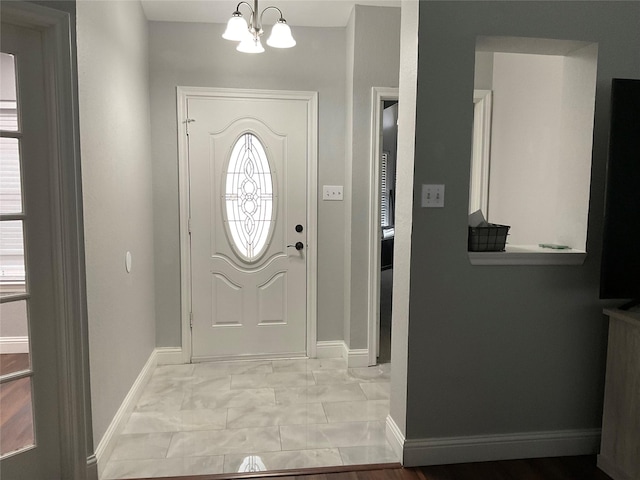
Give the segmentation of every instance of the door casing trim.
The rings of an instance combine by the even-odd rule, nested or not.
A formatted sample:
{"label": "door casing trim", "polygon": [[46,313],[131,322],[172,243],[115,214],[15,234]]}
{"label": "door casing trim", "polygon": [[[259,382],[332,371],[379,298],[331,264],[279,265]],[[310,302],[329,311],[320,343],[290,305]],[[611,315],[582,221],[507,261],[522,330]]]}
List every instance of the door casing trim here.
{"label": "door casing trim", "polygon": [[307,243],[306,247],[307,257],[306,350],[308,358],[316,358],[317,320],[317,201],[318,127],[318,93],[309,91],[262,90],[176,86],[178,133],[179,201],[181,296],[182,357],[184,363],[191,363],[192,349],[190,321],[191,301],[191,272],[189,228],[190,206],[188,150],[187,135],[187,101],[191,98],[221,98],[276,99],[306,101],[308,106],[307,156],[308,160],[307,177]]}

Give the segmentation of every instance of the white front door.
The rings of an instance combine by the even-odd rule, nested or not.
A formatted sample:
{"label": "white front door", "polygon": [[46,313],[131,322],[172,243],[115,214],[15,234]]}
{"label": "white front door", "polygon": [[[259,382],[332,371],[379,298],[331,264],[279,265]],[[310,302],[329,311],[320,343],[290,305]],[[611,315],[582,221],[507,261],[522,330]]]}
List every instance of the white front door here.
{"label": "white front door", "polygon": [[301,356],[306,354],[307,316],[307,177],[309,142],[309,100],[253,96],[245,99],[239,91],[238,95],[204,96],[187,99],[186,108],[188,127],[188,156],[190,188],[192,361],[220,358],[262,356]]}

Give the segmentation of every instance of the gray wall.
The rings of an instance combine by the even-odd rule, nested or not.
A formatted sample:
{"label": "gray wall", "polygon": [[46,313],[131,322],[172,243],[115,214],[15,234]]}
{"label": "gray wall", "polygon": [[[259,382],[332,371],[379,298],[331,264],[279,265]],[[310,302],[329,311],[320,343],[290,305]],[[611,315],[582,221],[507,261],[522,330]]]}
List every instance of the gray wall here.
{"label": "gray wall", "polygon": [[[600,427],[605,356],[606,324],[598,294],[610,86],[611,77],[640,77],[640,4],[632,2],[420,2],[420,23],[413,224],[411,263],[408,369],[407,438],[415,439],[516,432],[592,428]],[[555,38],[599,42],[592,176],[587,249],[589,254],[583,267],[471,266],[466,253],[470,144],[473,115],[471,97],[474,84],[474,52],[476,35],[501,35]],[[420,185],[424,183],[446,183],[445,209],[420,209]]]}
{"label": "gray wall", "polygon": [[[150,22],[151,121],[154,164],[153,173],[155,217],[157,346],[180,346],[180,260],[176,100],[176,86],[186,86],[319,91],[318,184],[344,185],[345,119],[345,28],[293,28],[297,46],[289,50],[279,50],[266,47],[266,51],[259,55],[242,54],[235,50],[236,43],[220,39],[225,25],[163,22]],[[343,338],[343,276],[344,202],[326,202],[318,201],[318,340],[334,340]]]}
{"label": "gray wall", "polygon": [[[96,446],[155,346],[153,210],[150,136],[147,22],[138,2],[96,2],[77,2],[78,57],[80,138],[82,163],[90,360],[94,438]],[[125,270],[125,254],[128,250],[132,253],[132,271],[128,275]]]}
{"label": "gray wall", "polygon": [[369,211],[371,148],[371,87],[398,87],[400,48],[400,8],[388,7],[375,7],[356,5],[349,26],[353,35],[353,63],[346,68],[353,70],[349,73],[352,84],[347,86],[352,89],[352,111],[350,129],[351,142],[347,146],[347,166],[351,168],[351,188],[345,194],[350,197],[350,219],[347,215],[347,221],[350,225],[350,235],[346,242],[350,247],[350,269],[349,310],[346,340],[351,349],[367,348],[368,320],[368,290],[367,274],[369,266],[369,251],[367,247],[369,235]]}

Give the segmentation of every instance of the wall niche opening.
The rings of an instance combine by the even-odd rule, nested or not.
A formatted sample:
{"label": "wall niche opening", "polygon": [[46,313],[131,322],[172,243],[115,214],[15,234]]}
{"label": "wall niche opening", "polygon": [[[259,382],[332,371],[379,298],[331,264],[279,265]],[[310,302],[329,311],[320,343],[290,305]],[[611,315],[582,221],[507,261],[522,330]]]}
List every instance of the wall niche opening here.
{"label": "wall niche opening", "polygon": [[470,182],[469,213],[481,209],[488,222],[511,226],[505,253],[469,253],[471,260],[512,253],[523,254],[580,254],[568,263],[583,263],[586,246],[598,48],[596,43],[549,39],[481,36],[477,38],[474,89],[474,128]]}

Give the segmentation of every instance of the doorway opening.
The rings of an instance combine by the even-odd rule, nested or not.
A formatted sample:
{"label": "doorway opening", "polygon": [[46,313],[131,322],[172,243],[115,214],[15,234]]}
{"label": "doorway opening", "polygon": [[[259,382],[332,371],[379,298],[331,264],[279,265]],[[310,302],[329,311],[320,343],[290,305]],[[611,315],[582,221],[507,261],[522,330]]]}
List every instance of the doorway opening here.
{"label": "doorway opening", "polygon": [[[198,343],[210,328],[220,337],[223,329],[238,331],[249,323],[246,304],[266,305],[269,312],[282,312],[275,300],[266,301],[266,287],[277,286],[283,275],[280,271],[254,283],[261,288],[255,302],[236,301],[236,307],[214,310],[209,296],[199,302],[196,297],[215,291],[217,304],[234,302],[234,290],[248,291],[233,271],[222,269],[233,260],[234,251],[225,244],[234,238],[216,224],[210,229],[208,221],[221,211],[225,215],[227,195],[214,188],[228,184],[230,161],[222,162],[248,131],[254,131],[274,157],[267,160],[278,178],[272,181],[280,203],[302,192],[300,179],[305,173],[278,163],[277,154],[283,132],[289,132],[279,124],[296,118],[295,128],[306,122],[289,103],[298,101],[315,106],[316,96],[303,92],[257,91],[179,87],[179,126],[183,252],[185,307],[190,307],[184,321],[183,354],[189,354],[182,365],[160,365],[152,372],[116,442],[103,472],[104,479],[176,475],[226,474],[379,463],[397,463],[398,456],[386,439],[386,419],[390,410],[390,370],[384,366],[350,368],[346,358],[316,358],[315,322],[307,328],[309,344],[306,355],[288,351],[264,351],[276,342],[269,340],[267,330],[285,323],[276,316],[258,317],[257,349],[216,355],[220,350],[237,346],[230,339],[211,352]],[[316,220],[315,136],[309,131],[312,142],[296,140],[304,135],[288,135],[288,149],[294,150],[313,144],[308,154],[308,221],[280,216],[285,224],[271,233],[271,249],[281,249],[253,260],[247,257],[243,273],[269,255],[267,262],[313,259],[307,270],[309,287],[306,293],[315,296],[315,272]],[[229,106],[229,98],[234,99],[231,112],[240,119],[216,119]],[[233,173],[245,172],[244,185],[250,184],[252,168],[232,168]],[[141,439],[152,439],[159,447],[152,446],[138,454]],[[315,131],[315,108],[303,109]],[[297,299],[307,303],[306,313],[315,315],[316,306],[307,298]],[[257,118],[276,126],[269,131],[256,124]],[[305,317],[294,313],[280,318],[293,321]],[[299,251],[294,243],[304,239],[308,241]],[[198,273],[199,264],[211,260],[202,273]],[[298,198],[296,207],[305,211],[304,202]],[[264,109],[272,100],[278,108]],[[257,105],[250,98],[258,98],[263,106]],[[240,327],[231,323],[235,314]],[[301,158],[297,150],[289,156]]]}
{"label": "doorway opening", "polygon": [[397,132],[398,100],[384,100],[382,116],[382,152],[380,156],[380,206],[381,210],[380,223],[382,231],[381,242],[380,309],[380,322],[377,358],[379,364],[389,363],[391,359],[391,323],[393,279],[393,267],[395,211]]}
{"label": "doorway opening", "polygon": [[396,185],[396,165],[398,114],[398,88],[372,87],[371,137],[372,141],[371,152],[370,219],[369,250],[370,254],[369,279],[369,365],[389,363],[391,358],[391,331],[393,276],[393,264]]}

